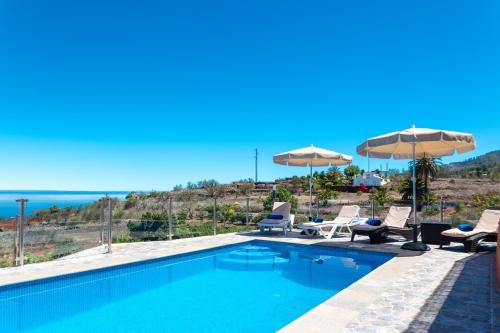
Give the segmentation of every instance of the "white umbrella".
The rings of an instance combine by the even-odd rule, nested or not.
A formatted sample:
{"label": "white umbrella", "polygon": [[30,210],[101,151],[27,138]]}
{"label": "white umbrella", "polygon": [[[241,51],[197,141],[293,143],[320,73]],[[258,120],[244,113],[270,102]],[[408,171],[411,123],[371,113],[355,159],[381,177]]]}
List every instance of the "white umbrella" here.
{"label": "white umbrella", "polygon": [[407,243],[402,246],[407,249],[420,250],[428,249],[426,245],[417,241],[416,196],[416,186],[415,163],[416,158],[420,158],[426,156],[433,157],[450,156],[456,153],[460,154],[471,151],[475,149],[475,141],[472,134],[424,128],[416,128],[413,124],[413,127],[408,129],[379,136],[369,139],[357,147],[357,153],[363,156],[386,159],[413,159],[413,165],[412,172],[413,202],[414,238],[412,243]]}
{"label": "white umbrella", "polygon": [[334,165],[346,165],[352,163],[352,156],[339,153],[316,147],[312,145],[310,147],[302,148],[279,154],[273,156],[273,162],[281,165],[310,167],[309,192],[310,192],[309,213],[312,217],[312,168],[319,166],[324,167]]}

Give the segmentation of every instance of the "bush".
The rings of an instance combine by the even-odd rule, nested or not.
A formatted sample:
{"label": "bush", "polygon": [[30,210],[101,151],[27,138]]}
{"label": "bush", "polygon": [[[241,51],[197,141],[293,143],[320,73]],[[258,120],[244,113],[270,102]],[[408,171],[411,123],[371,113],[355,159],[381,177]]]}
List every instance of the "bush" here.
{"label": "bush", "polygon": [[157,214],[153,214],[148,212],[142,216],[141,221],[129,221],[127,224],[127,228],[132,232],[156,232],[160,230],[168,230],[168,217],[166,213]]}
{"label": "bush", "polygon": [[426,206],[423,206],[421,211],[423,216],[426,217],[434,216],[435,215],[439,214],[440,210],[438,206],[430,205]]}
{"label": "bush", "polygon": [[375,187],[370,190],[369,198],[377,203],[378,205],[383,206],[387,203],[393,202],[392,201],[392,199],[390,195],[386,186],[378,186],[380,187]]}
{"label": "bush", "polygon": [[[298,199],[295,197],[293,195],[289,190],[283,187],[278,187],[276,190],[275,197],[275,201],[278,202],[289,202],[291,205],[291,212],[293,213],[297,212],[298,208]],[[264,200],[263,205],[265,212],[269,212],[272,211],[273,203],[273,195],[271,192]]]}
{"label": "bush", "polygon": [[138,241],[140,240],[131,236],[129,232],[125,231],[123,232],[121,232],[113,237],[113,243],[128,243]]}
{"label": "bush", "polygon": [[309,220],[307,216],[303,215],[296,215],[294,221],[294,225],[296,225],[300,223],[307,222],[309,221],[307,220]]}
{"label": "bush", "polygon": [[328,189],[324,189],[320,190],[316,196],[318,200],[323,202],[324,205],[326,205],[327,201],[330,199],[335,199],[338,197],[338,193],[327,188]]}
{"label": "bush", "polygon": [[480,212],[488,208],[496,206],[500,206],[500,195],[494,194],[489,194],[485,195],[477,195],[473,196],[472,201],[472,206],[479,212]]}
{"label": "bush", "polygon": [[268,214],[264,213],[261,213],[256,215],[251,218],[251,222],[255,224],[256,223],[266,218]]}

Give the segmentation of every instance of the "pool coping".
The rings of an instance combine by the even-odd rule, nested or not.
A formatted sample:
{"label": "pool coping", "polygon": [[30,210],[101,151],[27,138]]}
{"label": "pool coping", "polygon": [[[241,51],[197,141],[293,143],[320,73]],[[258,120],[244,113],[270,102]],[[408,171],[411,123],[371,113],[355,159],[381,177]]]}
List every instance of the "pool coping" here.
{"label": "pool coping", "polygon": [[[391,253],[396,255],[377,268],[280,329],[280,332],[311,332],[340,331],[362,313],[371,304],[379,297],[382,291],[390,287],[393,281],[397,280],[412,264],[412,256],[422,254],[403,250],[397,246],[389,244],[371,245],[364,242],[335,242],[314,238],[293,238],[280,236],[276,237],[263,236],[255,232],[229,234],[161,242],[114,244],[115,253],[109,254],[99,254],[92,256],[93,261],[84,256],[80,257],[69,256],[68,258],[45,263],[26,265],[22,267],[0,269],[0,288],[41,280],[53,278],[63,275],[77,274],[95,270],[105,269],[147,261],[182,255],[257,240],[306,245],[310,245],[341,248],[350,250]],[[158,244],[154,251],[133,252],[133,255],[121,255],[119,249],[128,246],[133,247],[141,244],[145,247]],[[4,274],[7,270],[19,273],[11,275]],[[30,270],[35,267],[39,270]]]}

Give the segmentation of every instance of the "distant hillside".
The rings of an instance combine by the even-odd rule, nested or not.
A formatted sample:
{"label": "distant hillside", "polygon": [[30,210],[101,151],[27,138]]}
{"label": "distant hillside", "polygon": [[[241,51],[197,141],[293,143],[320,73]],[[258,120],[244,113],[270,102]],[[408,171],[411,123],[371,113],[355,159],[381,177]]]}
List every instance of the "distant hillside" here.
{"label": "distant hillside", "polygon": [[483,155],[468,159],[464,161],[451,163],[443,166],[443,170],[450,176],[471,176],[475,177],[494,176],[500,174],[500,150],[496,150]]}

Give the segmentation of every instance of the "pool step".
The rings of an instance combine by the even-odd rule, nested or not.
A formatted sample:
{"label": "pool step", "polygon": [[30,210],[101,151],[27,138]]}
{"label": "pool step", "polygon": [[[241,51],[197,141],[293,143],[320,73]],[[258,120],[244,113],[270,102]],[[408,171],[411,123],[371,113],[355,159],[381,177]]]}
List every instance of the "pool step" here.
{"label": "pool step", "polygon": [[239,247],[237,251],[256,252],[260,252],[273,251],[273,249],[269,247],[265,246],[251,245],[247,245],[245,246]]}
{"label": "pool step", "polygon": [[275,257],[279,256],[281,254],[280,252],[272,251],[252,251],[240,250],[237,250],[230,252],[229,255],[232,258],[239,259],[260,260],[264,260]]}
{"label": "pool step", "polygon": [[260,258],[256,260],[255,258],[235,257],[227,256],[217,260],[217,264],[218,268],[236,270],[248,269],[255,270],[272,270],[279,266],[289,263],[289,259],[280,257],[270,257]]}

